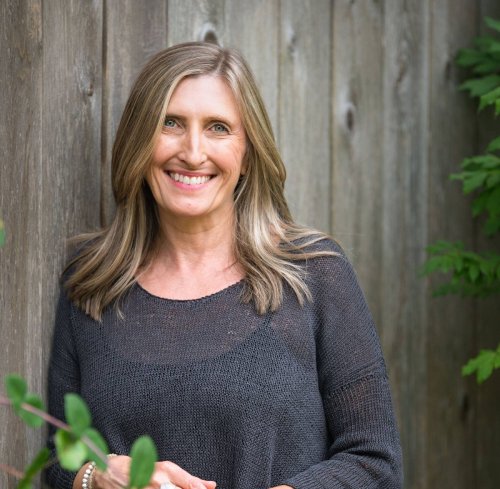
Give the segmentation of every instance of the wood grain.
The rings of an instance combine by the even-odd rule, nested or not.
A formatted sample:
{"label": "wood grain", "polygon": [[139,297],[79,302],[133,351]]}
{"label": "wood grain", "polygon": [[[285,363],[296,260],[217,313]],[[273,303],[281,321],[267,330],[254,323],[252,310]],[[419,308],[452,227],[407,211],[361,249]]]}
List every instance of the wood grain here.
{"label": "wood grain", "polygon": [[[449,181],[449,175],[459,169],[460,161],[474,152],[476,124],[474,106],[457,88],[460,82],[459,71],[454,61],[458,48],[469,45],[476,32],[476,23],[478,11],[476,2],[447,0],[431,3],[429,34],[432,44],[429,53],[429,66],[430,86],[429,105],[428,202],[428,219],[427,230],[429,243],[442,239],[450,241],[464,241],[469,247],[472,243],[474,232],[470,218],[470,203],[463,197],[459,183]],[[427,435],[427,487],[453,487],[457,489],[478,487],[474,468],[475,424],[475,388],[469,379],[463,379],[460,373],[461,367],[473,351],[475,336],[473,305],[470,300],[452,296],[428,300],[427,335],[426,431]],[[429,290],[443,281],[444,277],[434,277],[429,282]]]}
{"label": "wood grain", "polygon": [[316,0],[314,10],[300,0],[281,1],[280,22],[280,54],[279,79],[280,87],[279,110],[279,139],[282,155],[288,170],[286,193],[294,218],[299,222],[319,229],[326,232],[330,232],[330,183],[331,173],[330,116],[328,109],[331,93],[331,67],[330,63],[331,21],[331,2],[324,0]]}
{"label": "wood grain", "polygon": [[[2,340],[2,353],[0,357],[0,371],[3,393],[3,377],[8,373],[17,373],[26,377],[31,389],[41,394],[43,382],[42,338],[44,333],[41,322],[40,312],[42,307],[43,262],[37,244],[43,235],[40,219],[42,208],[40,190],[43,186],[40,181],[42,170],[42,84],[43,76],[42,53],[42,23],[41,2],[36,0],[29,2],[0,2],[0,63],[2,67],[1,74],[0,107],[4,118],[0,128],[0,148],[2,159],[0,170],[0,212],[6,228],[6,246],[0,250],[0,336]],[[0,440],[0,461],[21,471],[42,443],[42,433],[26,427],[6,408],[2,407],[0,411],[0,425],[2,429]],[[16,480],[0,472],[0,487],[14,487]]]}
{"label": "wood grain", "polygon": [[101,173],[102,177],[101,192],[101,225],[107,225],[114,214],[114,200],[111,187],[111,152],[114,139],[121,115],[133,83],[140,70],[151,56],[167,46],[167,5],[166,0],[154,0],[146,2],[138,2],[134,0],[108,0],[104,7],[104,28],[103,65],[104,77],[102,115],[102,162]]}
{"label": "wood grain", "polygon": [[[0,126],[0,216],[6,223],[7,243],[0,251],[0,334],[3,339],[0,373],[18,372],[26,376],[32,390],[44,393],[58,276],[66,257],[65,238],[108,222],[114,210],[110,184],[110,152],[119,117],[135,76],[149,57],[162,48],[182,41],[203,40],[239,49],[247,59],[261,88],[288,171],[287,194],[296,219],[334,234],[352,259],[381,335],[401,431],[405,460],[406,488],[496,489],[500,476],[500,419],[498,412],[500,389],[498,374],[478,389],[473,378],[462,379],[459,368],[480,349],[498,345],[498,298],[483,302],[453,298],[432,299],[431,291],[441,278],[421,279],[418,273],[426,245],[439,239],[460,240],[477,249],[500,246],[484,239],[470,215],[470,199],[464,198],[459,184],[448,180],[464,157],[480,152],[499,129],[498,121],[486,116],[477,117],[475,103],[456,88],[466,75],[453,62],[458,48],[469,46],[477,33],[486,33],[481,16],[500,16],[498,0],[352,0],[303,2],[296,0],[149,0],[145,3],[132,0],[6,0],[0,3],[0,107],[5,121]],[[43,433],[27,429],[8,411],[0,409],[0,461],[21,469],[43,443]],[[14,488],[14,480],[0,473],[0,487]]]}
{"label": "wood grain", "polygon": [[421,387],[425,385],[428,372],[425,364],[427,335],[425,329],[428,296],[424,281],[419,279],[419,270],[424,258],[424,250],[427,245],[426,227],[428,212],[427,188],[428,176],[427,160],[429,107],[427,103],[430,94],[428,78],[427,55],[430,49],[428,30],[429,1],[411,2],[390,1],[385,3],[384,10],[382,93],[383,105],[378,135],[372,140],[366,139],[364,144],[372,148],[382,143],[381,161],[375,162],[369,158],[360,162],[363,175],[369,166],[377,166],[372,181],[365,184],[371,185],[372,193],[364,196],[376,227],[368,227],[374,235],[364,235],[365,243],[362,248],[366,254],[361,260],[371,277],[367,295],[378,324],[391,382],[401,430],[404,460],[412,461],[405,466],[406,488],[427,487],[425,457],[428,450],[425,428],[425,392]]}

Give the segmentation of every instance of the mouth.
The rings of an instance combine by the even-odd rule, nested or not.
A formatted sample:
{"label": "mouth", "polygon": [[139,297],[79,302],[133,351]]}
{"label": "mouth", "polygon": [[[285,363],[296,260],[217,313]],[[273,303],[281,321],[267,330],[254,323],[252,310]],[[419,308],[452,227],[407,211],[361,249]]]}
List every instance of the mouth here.
{"label": "mouth", "polygon": [[189,176],[173,172],[167,171],[166,173],[170,178],[176,182],[186,185],[191,186],[201,185],[206,183],[214,177],[210,175]]}

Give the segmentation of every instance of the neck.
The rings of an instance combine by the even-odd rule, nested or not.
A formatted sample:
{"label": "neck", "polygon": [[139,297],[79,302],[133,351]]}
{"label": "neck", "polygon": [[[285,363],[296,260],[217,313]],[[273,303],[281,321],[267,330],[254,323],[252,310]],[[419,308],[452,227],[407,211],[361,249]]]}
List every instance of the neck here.
{"label": "neck", "polygon": [[234,215],[230,214],[224,219],[200,222],[195,222],[189,219],[182,220],[178,219],[172,220],[164,219],[161,224],[161,233],[156,246],[155,260],[179,271],[192,272],[202,269],[224,270],[234,265],[235,260],[234,251]]}

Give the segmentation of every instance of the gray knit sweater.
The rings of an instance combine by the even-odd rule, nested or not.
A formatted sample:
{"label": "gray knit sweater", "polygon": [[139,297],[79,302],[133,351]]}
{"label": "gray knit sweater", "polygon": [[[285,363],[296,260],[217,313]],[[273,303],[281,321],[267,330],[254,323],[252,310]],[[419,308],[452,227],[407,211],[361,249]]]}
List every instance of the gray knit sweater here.
{"label": "gray knit sweater", "polygon": [[[62,292],[58,306],[49,376],[49,412],[64,420],[63,397],[66,392],[77,392],[86,400],[92,412],[94,425],[105,437],[112,453],[128,454],[132,443],[139,435],[150,434],[157,446],[160,460],[171,460],[195,476],[216,481],[220,489],[264,489],[284,483],[297,489],[376,488],[400,488],[402,484],[402,466],[399,438],[392,408],[390,391],[378,338],[365,301],[352,268],[343,255],[312,259],[304,264],[313,301],[301,307],[292,291],[286,288],[283,305],[277,312],[261,315],[238,299],[245,285],[242,281],[214,294],[196,300],[172,300],[155,297],[135,284],[122,304],[123,318],[119,318],[112,307],[105,311],[102,324],[95,322],[74,306]],[[75,475],[54,464],[47,472],[47,482],[55,488],[70,489]],[[336,244],[325,240],[313,247],[341,252]]]}

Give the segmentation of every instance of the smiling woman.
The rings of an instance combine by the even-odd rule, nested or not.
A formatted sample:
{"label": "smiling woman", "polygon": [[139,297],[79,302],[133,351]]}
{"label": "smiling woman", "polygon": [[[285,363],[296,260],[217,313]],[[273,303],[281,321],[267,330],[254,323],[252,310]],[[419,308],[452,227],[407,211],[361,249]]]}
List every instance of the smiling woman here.
{"label": "smiling woman", "polygon": [[234,211],[234,191],[240,178],[245,172],[244,156],[246,148],[246,137],[235,99],[229,87],[219,76],[202,76],[183,79],[173,93],[168,106],[163,131],[159,136],[153,152],[151,169],[147,181],[158,206],[162,227],[168,226],[168,220],[177,221],[183,217],[189,217],[185,225],[193,229],[200,226],[212,226],[215,221],[227,221],[231,230]]}
{"label": "smiling woman", "polygon": [[[214,489],[296,488],[401,488],[401,454],[385,366],[374,325],[354,273],[339,246],[324,234],[298,225],[292,219],[284,195],[285,168],[277,150],[269,120],[250,71],[238,52],[203,43],[186,43],[160,52],[146,65],[133,88],[122,117],[113,149],[112,178],[117,212],[109,228],[80,237],[80,245],[66,269],[57,313],[49,375],[49,410],[57,417],[64,417],[64,393],[77,391],[90,405],[96,426],[114,453],[108,464],[126,482],[131,444],[140,435],[149,434],[157,444],[160,460],[148,488]],[[56,464],[47,469],[47,480],[54,488],[81,489],[83,479],[95,489],[113,488],[109,474],[84,465],[78,473],[69,473]]]}

